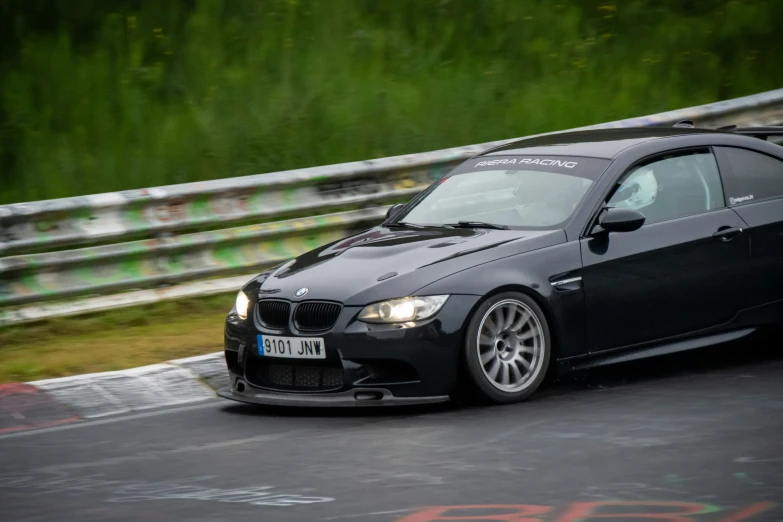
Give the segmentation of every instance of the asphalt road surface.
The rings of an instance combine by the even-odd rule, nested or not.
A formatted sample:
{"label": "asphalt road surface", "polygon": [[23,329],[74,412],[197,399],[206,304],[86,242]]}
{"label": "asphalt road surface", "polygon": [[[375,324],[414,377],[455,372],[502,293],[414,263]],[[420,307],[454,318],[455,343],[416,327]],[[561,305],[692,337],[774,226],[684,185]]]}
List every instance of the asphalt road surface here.
{"label": "asphalt road surface", "polygon": [[555,521],[602,520],[734,521],[783,520],[783,343],[774,341],[764,344],[738,344],[572,375],[546,385],[535,399],[520,405],[469,409],[446,406],[374,412],[264,409],[222,401],[0,436],[0,521],[317,521],[422,522],[441,520]]}

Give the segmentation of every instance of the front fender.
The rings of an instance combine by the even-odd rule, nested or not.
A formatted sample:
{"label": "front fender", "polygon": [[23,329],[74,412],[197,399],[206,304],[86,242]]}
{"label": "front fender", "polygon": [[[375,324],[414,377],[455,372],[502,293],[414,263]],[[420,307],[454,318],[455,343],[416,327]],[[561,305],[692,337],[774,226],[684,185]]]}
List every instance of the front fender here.
{"label": "front fender", "polygon": [[500,259],[472,267],[444,277],[419,289],[415,294],[422,295],[461,294],[478,295],[486,297],[505,291],[521,291],[533,297],[545,312],[556,349],[556,358],[562,358],[587,353],[589,346],[586,339],[586,331],[583,288],[581,283],[554,288],[551,283],[560,279],[578,277],[582,270],[579,242],[574,241]]}

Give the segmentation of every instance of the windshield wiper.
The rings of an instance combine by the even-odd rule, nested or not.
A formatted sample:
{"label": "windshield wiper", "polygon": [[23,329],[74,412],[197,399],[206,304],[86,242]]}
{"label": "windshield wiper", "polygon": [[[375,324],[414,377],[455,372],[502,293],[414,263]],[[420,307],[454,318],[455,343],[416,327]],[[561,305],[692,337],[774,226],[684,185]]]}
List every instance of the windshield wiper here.
{"label": "windshield wiper", "polygon": [[504,225],[490,223],[478,221],[460,221],[455,224],[454,223],[444,224],[444,226],[459,228],[484,228],[502,230],[507,230],[510,228],[508,226]]}
{"label": "windshield wiper", "polygon": [[395,222],[384,225],[387,227],[414,228],[427,228],[426,226],[413,223],[404,222],[400,221],[401,222]]}

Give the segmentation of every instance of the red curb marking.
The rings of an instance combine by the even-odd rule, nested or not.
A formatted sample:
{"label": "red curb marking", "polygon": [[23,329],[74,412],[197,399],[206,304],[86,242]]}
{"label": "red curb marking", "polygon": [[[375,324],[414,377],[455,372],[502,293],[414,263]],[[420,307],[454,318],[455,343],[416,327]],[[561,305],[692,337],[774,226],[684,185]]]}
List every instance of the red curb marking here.
{"label": "red curb marking", "polygon": [[0,384],[0,434],[9,433],[29,429],[47,427],[83,420],[82,418],[42,390],[32,385],[23,383],[11,383],[9,384]]}
{"label": "red curb marking", "polygon": [[0,428],[0,435],[10,433],[32,429],[52,427],[64,424],[67,424],[84,420],[79,417],[71,417],[65,419],[54,421],[47,421],[35,424],[4,428]]}
{"label": "red curb marking", "polygon": [[[628,518],[694,522],[696,520],[710,520],[697,516],[706,513],[705,509],[714,509],[718,507],[706,504],[674,501],[600,501],[596,502],[576,502],[566,506],[565,510],[555,522],[584,522],[591,519],[612,518]],[[430,522],[458,520],[471,521],[483,520],[501,522],[543,522],[545,518],[538,518],[539,515],[551,512],[552,507],[533,505],[456,505],[448,506],[426,507],[399,520],[396,522]],[[718,522],[738,522],[747,520],[761,513],[776,508],[777,504],[773,502],[758,502],[724,515]],[[669,508],[678,508],[678,511],[660,511],[651,513],[635,512],[595,513],[599,507],[613,507]],[[516,510],[512,513],[480,514],[467,514],[491,510]],[[463,511],[461,515],[449,514],[459,510]],[[684,515],[697,515],[695,519]]]}
{"label": "red curb marking", "polygon": [[774,508],[776,504],[772,502],[760,502],[751,505],[724,518],[719,522],[738,522],[749,518],[755,515]]}
{"label": "red curb marking", "polygon": [[[542,514],[548,512],[551,508],[547,506],[527,505],[501,504],[497,505],[472,505],[450,506],[430,507],[407,516],[397,522],[420,522],[472,520],[472,521],[481,520],[501,522],[537,522],[542,519],[528,517]],[[467,514],[460,516],[446,515],[449,511],[458,510],[515,510],[510,513],[500,513],[488,515],[473,515]]]}
{"label": "red curb marking", "polygon": [[[692,522],[693,519],[687,516],[699,513],[705,509],[703,504],[687,502],[647,501],[600,501],[598,502],[583,502],[573,503],[570,507],[556,522],[580,522],[588,519],[617,518],[625,519],[630,518],[637,518],[667,520],[673,522]],[[614,513],[596,513],[595,509],[603,506],[648,507],[669,507],[677,509],[676,511],[669,511],[654,513],[630,513],[626,512]]]}
{"label": "red curb marking", "polygon": [[0,384],[0,401],[3,401],[3,394],[34,394],[40,392],[40,390],[34,386],[24,383],[9,383],[5,384]]}

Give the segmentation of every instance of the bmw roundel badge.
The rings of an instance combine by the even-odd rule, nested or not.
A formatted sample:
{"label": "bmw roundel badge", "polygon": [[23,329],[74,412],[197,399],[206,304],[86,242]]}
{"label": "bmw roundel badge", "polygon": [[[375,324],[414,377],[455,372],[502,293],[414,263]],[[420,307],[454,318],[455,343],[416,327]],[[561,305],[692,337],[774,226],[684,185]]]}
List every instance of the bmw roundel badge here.
{"label": "bmw roundel badge", "polygon": [[308,288],[304,287],[299,289],[295,292],[295,296],[297,297],[301,297],[308,293]]}

